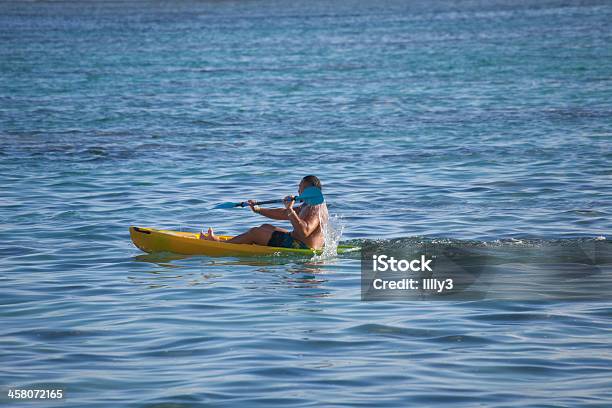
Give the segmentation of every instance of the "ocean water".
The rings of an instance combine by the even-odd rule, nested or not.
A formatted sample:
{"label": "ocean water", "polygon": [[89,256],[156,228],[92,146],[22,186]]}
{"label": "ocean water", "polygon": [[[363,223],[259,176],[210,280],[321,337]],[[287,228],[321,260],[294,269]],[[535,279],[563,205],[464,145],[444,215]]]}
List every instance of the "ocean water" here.
{"label": "ocean water", "polygon": [[[269,406],[612,406],[611,293],[612,165],[612,5],[607,1],[341,1],[104,1],[0,2],[0,402],[4,406],[136,407]],[[427,238],[487,249],[490,261],[482,273],[490,287],[479,300],[360,302],[360,258],[356,255],[317,259],[245,259],[144,255],[129,242],[128,225],[193,230],[214,226],[219,233],[235,234],[266,221],[246,210],[214,211],[209,208],[218,202],[276,198],[295,192],[301,176],[313,173],[322,179],[327,200],[346,241],[386,248],[410,248]],[[10,401],[7,389],[46,387],[65,389],[65,401]]]}

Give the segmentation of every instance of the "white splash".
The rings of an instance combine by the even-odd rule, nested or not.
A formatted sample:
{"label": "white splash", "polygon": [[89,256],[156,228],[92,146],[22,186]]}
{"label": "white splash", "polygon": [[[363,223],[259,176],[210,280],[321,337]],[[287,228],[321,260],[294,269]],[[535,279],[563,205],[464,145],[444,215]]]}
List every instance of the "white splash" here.
{"label": "white splash", "polygon": [[344,220],[336,214],[332,214],[327,217],[327,220],[322,219],[321,215],[319,212],[320,225],[322,226],[322,230],[324,237],[324,245],[323,252],[319,255],[315,255],[313,259],[315,261],[333,258],[337,256],[337,249],[345,227]]}

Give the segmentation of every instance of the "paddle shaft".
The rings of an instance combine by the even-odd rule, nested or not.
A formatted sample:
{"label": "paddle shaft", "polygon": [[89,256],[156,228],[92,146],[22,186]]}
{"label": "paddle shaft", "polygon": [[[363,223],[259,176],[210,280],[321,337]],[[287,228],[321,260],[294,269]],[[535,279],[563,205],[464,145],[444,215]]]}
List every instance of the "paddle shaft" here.
{"label": "paddle shaft", "polygon": [[[255,200],[254,205],[262,205],[274,203],[283,203],[284,201],[284,199],[276,199],[272,200],[260,201],[256,201]],[[236,203],[236,207],[245,207],[249,205],[248,202],[245,201],[237,204]],[[300,200],[298,201],[302,201],[304,200]]]}
{"label": "paddle shaft", "polygon": [[[315,187],[308,187],[298,196],[291,196],[295,201],[305,202],[310,205],[316,205],[320,204],[324,202],[324,198],[322,194],[320,189]],[[236,203],[229,202],[218,205],[214,208],[220,209],[227,208],[245,207],[249,205],[247,201],[242,202]],[[275,200],[259,201],[254,202],[254,205],[260,205],[274,203],[280,203],[284,202],[284,199],[273,199]]]}

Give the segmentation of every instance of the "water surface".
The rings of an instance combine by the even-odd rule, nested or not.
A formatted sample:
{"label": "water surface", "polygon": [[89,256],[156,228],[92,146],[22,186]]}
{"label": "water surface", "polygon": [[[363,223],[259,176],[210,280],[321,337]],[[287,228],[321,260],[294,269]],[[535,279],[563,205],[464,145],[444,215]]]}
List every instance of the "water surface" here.
{"label": "water surface", "polygon": [[[1,2],[0,7],[0,308],[0,386],[28,388],[56,383],[67,391],[66,406],[427,406],[608,406],[612,402],[609,287],[612,174],[612,6],[606,1],[342,1],[336,2],[153,2]],[[128,225],[194,230],[213,225],[221,233],[234,234],[264,221],[247,211],[210,211],[210,206],[223,201],[280,197],[294,192],[301,177],[309,173],[320,175],[331,211],[341,219],[344,240],[377,240],[382,249],[434,237],[493,245],[489,274],[498,283],[483,299],[471,301],[360,302],[359,259],[353,255],[323,261],[146,257],[129,243]],[[517,255],[516,248],[545,248],[561,241],[574,253],[597,242],[603,255],[539,258]]]}

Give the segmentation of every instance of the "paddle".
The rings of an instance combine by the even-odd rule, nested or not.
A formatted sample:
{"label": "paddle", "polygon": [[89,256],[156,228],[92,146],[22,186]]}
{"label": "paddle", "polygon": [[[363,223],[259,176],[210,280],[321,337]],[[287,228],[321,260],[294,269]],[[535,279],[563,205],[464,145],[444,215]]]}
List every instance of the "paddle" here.
{"label": "paddle", "polygon": [[[295,201],[302,201],[309,205],[316,205],[320,204],[324,202],[324,198],[322,193],[320,189],[316,187],[311,186],[306,188],[301,195],[297,196],[293,196]],[[248,206],[248,202],[244,201],[238,203],[228,202],[220,204],[214,207],[214,209],[224,209],[240,207],[244,207]],[[257,205],[276,203],[282,203],[285,199],[274,199],[276,200],[258,201],[254,203]]]}

